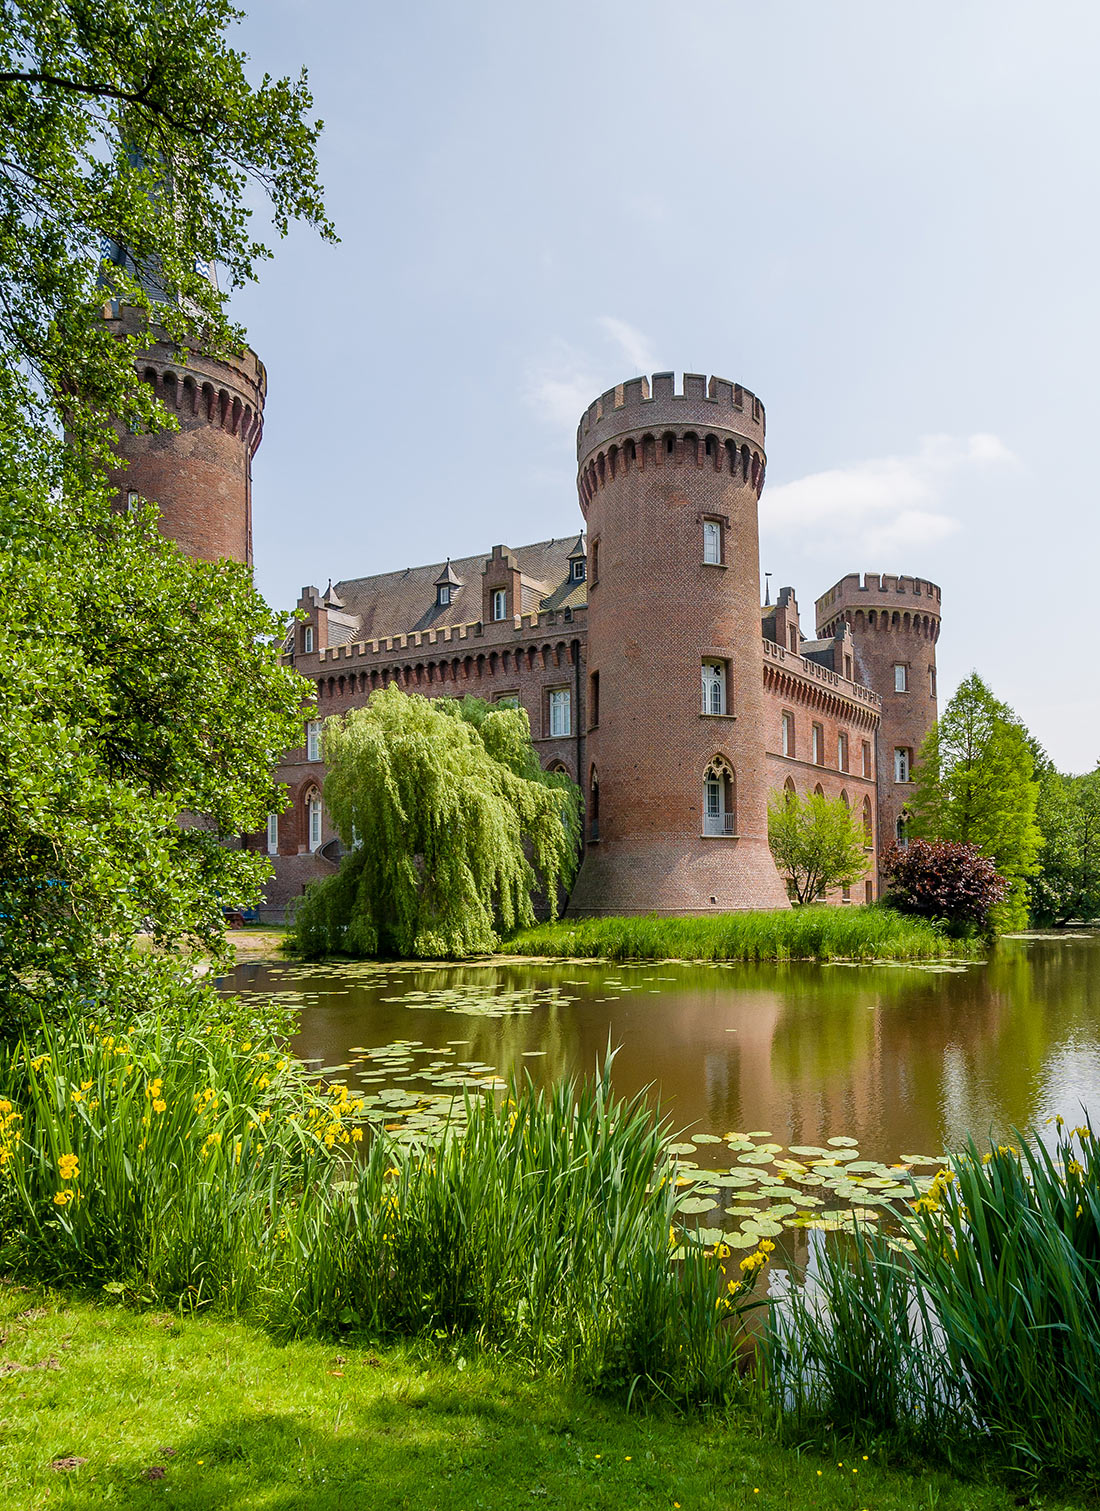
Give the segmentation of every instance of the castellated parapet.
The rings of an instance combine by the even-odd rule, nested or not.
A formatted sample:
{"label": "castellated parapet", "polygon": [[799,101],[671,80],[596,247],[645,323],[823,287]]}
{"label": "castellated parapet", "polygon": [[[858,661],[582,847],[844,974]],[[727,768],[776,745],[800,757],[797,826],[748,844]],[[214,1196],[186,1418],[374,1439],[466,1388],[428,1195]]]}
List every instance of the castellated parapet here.
{"label": "castellated parapet", "polygon": [[756,396],[725,380],[688,374],[678,395],[672,374],[656,374],[651,385],[642,377],[610,389],[585,412],[578,430],[579,492],[588,527],[587,734],[583,777],[587,811],[585,856],[570,902],[570,913],[696,913],[788,905],[768,844],[762,642],[760,624],[757,502],[764,474],[764,410]]}
{"label": "castellated parapet", "polygon": [[[117,450],[130,464],[113,472],[112,481],[123,497],[132,492],[157,504],[161,512],[160,529],[187,554],[208,561],[228,558],[252,564],[251,461],[261,441],[267,385],[266,369],[255,353],[247,349],[240,355],[215,358],[195,349],[183,350],[168,340],[158,340],[137,358],[138,371],[180,426],[178,431],[118,435]],[[107,324],[120,338],[144,330],[144,312],[126,307]]]}

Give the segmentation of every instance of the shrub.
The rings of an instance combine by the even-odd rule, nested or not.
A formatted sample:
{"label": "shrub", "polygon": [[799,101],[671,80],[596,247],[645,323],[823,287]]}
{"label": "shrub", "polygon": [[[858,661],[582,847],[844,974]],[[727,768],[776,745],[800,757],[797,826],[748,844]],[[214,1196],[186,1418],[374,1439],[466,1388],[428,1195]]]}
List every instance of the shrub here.
{"label": "shrub", "polygon": [[904,847],[895,843],[886,848],[880,858],[880,871],[887,885],[884,903],[900,912],[942,922],[955,929],[988,930],[993,909],[1005,898],[1009,884],[998,874],[994,862],[973,844],[915,839]]}

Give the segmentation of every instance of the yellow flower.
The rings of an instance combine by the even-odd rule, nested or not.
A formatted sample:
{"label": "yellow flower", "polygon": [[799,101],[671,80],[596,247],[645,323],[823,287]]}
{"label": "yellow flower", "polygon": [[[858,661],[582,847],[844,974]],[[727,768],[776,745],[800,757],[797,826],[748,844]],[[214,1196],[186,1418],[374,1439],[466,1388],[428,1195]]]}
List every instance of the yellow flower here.
{"label": "yellow flower", "polygon": [[78,1155],[67,1153],[60,1156],[59,1161],[59,1172],[62,1179],[67,1180],[75,1178],[79,1172],[79,1166]]}
{"label": "yellow flower", "polygon": [[42,1054],[31,1061],[31,1069],[37,1072],[45,1064],[49,1062],[49,1054]]}
{"label": "yellow flower", "polygon": [[9,1101],[5,1099],[0,1099],[0,1115],[6,1115],[11,1113],[14,1105]]}
{"label": "yellow flower", "polygon": [[351,1137],[354,1142],[362,1142],[363,1130],[360,1128],[356,1128],[352,1130]]}
{"label": "yellow flower", "polygon": [[72,1090],[70,1100],[74,1103],[78,1103],[82,1101],[83,1097],[80,1090]]}
{"label": "yellow flower", "polygon": [[263,1091],[269,1086],[269,1079],[266,1075],[261,1077],[260,1077],[256,1083],[258,1090]]}
{"label": "yellow flower", "polygon": [[72,1200],[73,1194],[71,1191],[59,1190],[55,1195],[53,1199],[54,1204],[62,1207],[68,1204]]}
{"label": "yellow flower", "polygon": [[158,1098],[153,1101],[153,1108],[156,1113],[165,1113],[167,1105],[163,1099]]}
{"label": "yellow flower", "polygon": [[81,1082],[81,1090],[84,1091],[90,1090],[94,1082],[90,1079]]}
{"label": "yellow flower", "polygon": [[266,1109],[258,1115],[258,1122],[262,1125],[268,1121],[270,1117],[270,1111]]}
{"label": "yellow flower", "polygon": [[241,1046],[241,1050],[246,1053],[251,1050],[252,1046],[251,1041],[245,1041]]}

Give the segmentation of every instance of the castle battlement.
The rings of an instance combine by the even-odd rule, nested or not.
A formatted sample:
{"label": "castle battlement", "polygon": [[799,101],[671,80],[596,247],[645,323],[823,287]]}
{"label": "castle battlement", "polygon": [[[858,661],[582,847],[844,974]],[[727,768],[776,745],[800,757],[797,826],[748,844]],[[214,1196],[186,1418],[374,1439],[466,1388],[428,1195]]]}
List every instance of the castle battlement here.
{"label": "castle battlement", "polygon": [[765,413],[763,404],[750,390],[722,378],[684,372],[681,391],[677,393],[674,372],[658,372],[651,380],[643,375],[611,388],[594,401],[583,414],[577,432],[578,461],[613,442],[616,437],[637,430],[658,432],[670,427],[732,432],[762,448],[765,436]]}
{"label": "castle battlement", "polygon": [[322,649],[316,653],[319,666],[355,658],[406,655],[417,650],[475,642],[478,649],[495,649],[544,633],[568,637],[585,624],[586,606],[578,605],[570,608],[526,613],[507,620],[493,622],[473,621],[436,630],[428,630],[369,640],[355,641]]}
{"label": "castle battlement", "polygon": [[[927,579],[900,575],[865,573],[852,573],[847,575],[815,601],[819,618],[835,604],[850,599],[855,604],[855,594],[874,596],[876,600],[889,597],[893,600],[898,594],[931,600],[937,607],[941,600],[941,588]],[[921,610],[937,612],[924,603]]]}

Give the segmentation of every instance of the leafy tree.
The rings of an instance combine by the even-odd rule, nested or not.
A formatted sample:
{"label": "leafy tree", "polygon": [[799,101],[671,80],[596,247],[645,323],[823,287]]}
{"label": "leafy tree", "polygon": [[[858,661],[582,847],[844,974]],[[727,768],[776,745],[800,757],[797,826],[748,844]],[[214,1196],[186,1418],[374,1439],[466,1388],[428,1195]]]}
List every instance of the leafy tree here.
{"label": "leafy tree", "polygon": [[1061,776],[1049,762],[1045,762],[1039,778],[1038,821],[1043,837],[1042,870],[1030,883],[1032,914],[1037,922],[1064,923],[1072,919],[1092,919],[1100,916],[1100,769],[1082,776]]}
{"label": "leafy tree", "polygon": [[827,799],[816,793],[802,800],[795,793],[775,793],[769,804],[768,817],[769,842],[778,866],[787,879],[795,900],[801,905],[814,901],[830,887],[852,884],[866,874],[868,868],[863,827],[842,801]]}
{"label": "leafy tree", "polygon": [[1027,919],[1027,878],[1037,874],[1042,837],[1036,819],[1038,793],[1033,752],[1026,730],[1008,707],[996,698],[976,672],[963,681],[922,746],[914,772],[915,794],[910,804],[912,836],[974,845],[992,861],[1009,886],[1005,899],[995,911],[994,921],[1000,929],[1025,926]]}
{"label": "leafy tree", "polygon": [[880,856],[880,872],[888,887],[882,901],[898,911],[935,920],[960,929],[988,930],[993,909],[1002,902],[1009,886],[990,859],[974,845],[914,839],[906,845],[890,844]]}
{"label": "leafy tree", "polygon": [[[306,77],[247,83],[244,58],[227,44],[225,31],[240,15],[221,0],[0,0],[0,680],[0,1032],[31,1016],[94,1001],[134,1009],[166,959],[157,951],[137,970],[130,941],[143,924],[161,947],[183,940],[219,947],[221,901],[253,898],[265,862],[232,842],[282,804],[269,775],[276,754],[299,736],[303,682],[278,664],[279,625],[255,592],[244,567],[188,562],[156,532],[154,511],[119,519],[103,480],[117,424],[168,430],[177,424],[139,377],[134,357],[155,335],[217,354],[237,349],[244,338],[226,317],[224,297],[203,271],[219,263],[228,289],[250,278],[269,250],[251,233],[249,200],[266,194],[278,235],[297,217],[331,237],[320,196]],[[132,339],[118,340],[102,317],[107,297],[142,312]],[[204,817],[180,825],[185,810]]]}
{"label": "leafy tree", "polygon": [[579,789],[565,776],[540,770],[524,709],[494,708],[478,700],[429,700],[391,686],[372,694],[366,706],[325,722],[324,753],[329,768],[324,799],[343,842],[351,847],[337,875],[311,886],[299,908],[293,933],[296,950],[310,957],[340,952],[363,956],[461,956],[494,949],[500,937],[535,922],[530,894],[539,885],[555,917],[558,889],[573,880],[579,834]]}
{"label": "leafy tree", "polygon": [[[216,951],[222,936],[221,901],[252,901],[269,869],[266,858],[223,841],[263,827],[267,813],[283,805],[272,779],[271,754],[301,738],[301,678],[278,663],[283,624],[264,605],[243,565],[194,563],[158,533],[154,511],[125,516],[110,513],[106,497],[73,478],[72,458],[56,440],[25,432],[0,408],[0,768],[0,1034],[41,1011],[52,1014],[72,1000],[110,997],[132,966],[129,943],[139,930],[151,931],[158,946],[190,941]],[[205,815],[201,821],[177,822],[182,812]]]}
{"label": "leafy tree", "polygon": [[[29,372],[36,382],[23,384],[24,404],[35,395],[64,414],[74,439],[95,451],[113,417],[158,429],[173,423],[135,371],[133,356],[151,341],[146,330],[121,343],[101,318],[107,296],[140,310],[184,349],[191,340],[213,354],[240,345],[243,335],[226,318],[223,298],[206,273],[216,263],[229,289],[248,281],[270,250],[250,233],[248,200],[257,190],[268,199],[279,236],[298,218],[333,236],[322,206],[314,151],[321,124],[307,119],[312,103],[305,75],[248,84],[244,57],[229,46],[224,33],[241,15],[225,0],[0,0],[0,368]],[[163,291],[154,306],[148,289]]]}

